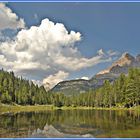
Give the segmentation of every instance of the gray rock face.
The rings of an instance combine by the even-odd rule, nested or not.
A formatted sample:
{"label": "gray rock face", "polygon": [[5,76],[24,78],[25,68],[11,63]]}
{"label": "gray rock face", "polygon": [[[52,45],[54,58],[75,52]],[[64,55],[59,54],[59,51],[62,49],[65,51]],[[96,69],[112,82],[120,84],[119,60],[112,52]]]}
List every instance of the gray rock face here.
{"label": "gray rock face", "polygon": [[124,53],[121,57],[108,68],[99,72],[99,73],[96,74],[99,75],[110,73],[117,74],[124,73],[128,73],[128,69],[131,67],[132,67],[136,64],[137,66],[138,61],[137,63],[135,58],[136,57],[134,57],[128,53]]}
{"label": "gray rock face", "polygon": [[117,60],[117,61],[112,64],[112,66],[98,73],[97,75],[100,74],[105,74],[109,73],[118,74],[124,73],[127,74],[129,69],[129,68],[134,67],[140,67],[140,54],[136,56],[136,58],[131,55],[128,53],[124,53],[121,57],[121,58]]}
{"label": "gray rock face", "polygon": [[140,62],[140,54],[136,56],[136,61],[139,62]]}
{"label": "gray rock face", "polygon": [[136,67],[140,67],[140,54],[135,57],[134,57],[128,53],[124,53],[121,57],[108,68],[102,71],[101,71],[94,76],[89,80],[81,80],[83,79],[76,80],[64,81],[57,84],[51,91],[55,92],[59,92],[64,93],[64,94],[69,96],[75,94],[83,93],[91,89],[95,89],[102,86],[105,80],[110,80],[108,81],[112,82],[122,73],[127,74],[130,67],[131,68]]}

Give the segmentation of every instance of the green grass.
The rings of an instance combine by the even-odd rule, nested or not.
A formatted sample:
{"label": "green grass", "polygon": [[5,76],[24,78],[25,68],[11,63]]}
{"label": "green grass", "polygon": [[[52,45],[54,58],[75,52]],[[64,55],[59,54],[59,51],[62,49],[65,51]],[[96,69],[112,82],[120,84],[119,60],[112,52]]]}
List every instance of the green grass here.
{"label": "green grass", "polygon": [[133,109],[140,112],[140,106],[135,106],[137,107],[133,107]]}
{"label": "green grass", "polygon": [[95,107],[88,107],[84,106],[72,107],[71,106],[69,107],[64,106],[60,108],[56,107],[54,108],[57,109],[67,110],[78,109],[82,109],[87,110],[85,109],[90,110],[139,110],[140,112],[140,107],[124,108],[122,107],[113,107],[109,108]]}
{"label": "green grass", "polygon": [[0,104],[0,114],[4,113],[8,113],[13,112],[11,113],[24,112],[38,111],[53,110],[54,108],[54,106],[50,105],[36,105],[32,106],[26,105],[28,106],[14,105],[6,105],[2,104],[1,106]]}
{"label": "green grass", "polygon": [[56,107],[52,105],[31,105],[33,106],[29,105],[24,106],[18,105],[10,105],[0,104],[0,114],[6,113],[10,113],[11,111],[11,113],[24,112],[38,111],[53,110],[59,110],[57,109],[66,110],[73,110],[77,109],[86,110],[129,110],[140,111],[140,106],[131,108],[121,108],[117,107],[107,108],[91,107],[85,107],[87,106],[83,107],[84,106],[75,107],[69,106],[71,107],[62,106],[64,107]]}

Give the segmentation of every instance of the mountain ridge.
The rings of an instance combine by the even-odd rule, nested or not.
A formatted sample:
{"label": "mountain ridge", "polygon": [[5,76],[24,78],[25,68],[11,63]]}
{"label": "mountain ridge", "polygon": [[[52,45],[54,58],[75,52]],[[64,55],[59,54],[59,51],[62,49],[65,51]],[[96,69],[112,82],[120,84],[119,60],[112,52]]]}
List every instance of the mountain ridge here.
{"label": "mountain ridge", "polygon": [[[136,58],[131,55],[130,54],[126,52],[127,53],[123,53],[121,57],[116,61],[113,63],[112,64],[109,68],[106,69],[101,71],[98,73],[97,74],[97,75],[102,74],[108,73],[112,72],[113,73],[117,73],[113,70],[115,69],[118,69],[124,67],[122,68],[127,67],[129,67],[134,65],[135,62],[136,64],[137,58],[136,60],[137,56],[136,57]],[[124,71],[122,72],[126,73],[129,71]]]}
{"label": "mountain ridge", "polygon": [[121,73],[127,74],[130,67],[131,68],[136,67],[140,67],[140,54],[139,54],[135,57],[130,54],[127,52],[126,52],[122,54],[122,55],[117,61],[113,62],[111,66],[106,69],[101,71],[92,77],[91,79],[87,80],[80,79],[72,80],[63,81],[59,83],[50,90],[55,93],[58,92],[62,93],[69,96],[69,95],[83,93],[89,90],[92,90],[102,86],[105,80],[109,80],[111,82],[115,81],[115,79],[117,79]]}

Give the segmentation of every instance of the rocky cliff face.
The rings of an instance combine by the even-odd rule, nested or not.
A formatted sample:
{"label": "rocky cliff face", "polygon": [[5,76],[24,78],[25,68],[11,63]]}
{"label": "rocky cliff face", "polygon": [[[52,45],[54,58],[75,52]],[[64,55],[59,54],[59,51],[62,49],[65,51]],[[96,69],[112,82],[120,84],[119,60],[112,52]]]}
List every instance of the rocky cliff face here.
{"label": "rocky cliff face", "polygon": [[66,95],[70,95],[74,94],[83,93],[91,89],[95,89],[103,85],[103,84],[105,80],[110,80],[108,81],[112,82],[122,73],[127,74],[130,67],[131,68],[136,67],[140,67],[140,54],[135,57],[134,57],[128,53],[124,53],[121,57],[108,68],[102,71],[101,71],[94,76],[89,80],[81,80],[83,79],[76,80],[64,81],[59,83],[52,89],[50,89],[54,92],[61,92],[65,94]]}
{"label": "rocky cliff face", "polygon": [[124,53],[121,57],[121,58],[117,60],[117,61],[112,64],[112,66],[96,74],[99,75],[110,73],[121,75],[119,74],[124,73],[127,74],[129,69],[129,68],[134,67],[140,67],[140,55],[137,55],[136,58],[131,55],[128,53]]}

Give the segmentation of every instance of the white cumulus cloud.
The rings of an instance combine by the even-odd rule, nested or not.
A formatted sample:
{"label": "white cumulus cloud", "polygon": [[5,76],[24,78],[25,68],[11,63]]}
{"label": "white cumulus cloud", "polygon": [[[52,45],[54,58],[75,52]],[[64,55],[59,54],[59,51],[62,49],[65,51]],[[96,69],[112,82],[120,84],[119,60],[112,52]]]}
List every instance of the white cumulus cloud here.
{"label": "white cumulus cloud", "polygon": [[28,78],[33,79],[42,80],[49,83],[52,87],[59,82],[67,78],[71,72],[81,70],[81,69],[93,66],[99,63],[110,61],[112,60],[113,55],[108,53],[103,52],[103,50],[99,50],[96,55],[90,58],[87,58],[82,55],[76,46],[76,43],[81,40],[81,36],[80,32],[70,31],[70,33],[62,23],[54,23],[48,19],[44,19],[39,26],[33,26],[28,29],[24,29],[20,30],[14,40],[3,42],[0,45],[0,56],[1,60],[0,63],[0,67],[3,67],[8,70],[13,70],[16,74],[24,76]]}
{"label": "white cumulus cloud", "polygon": [[13,13],[11,9],[7,7],[4,3],[0,3],[0,30],[9,29],[13,29],[24,28],[25,24],[23,19],[18,17],[15,13]]}
{"label": "white cumulus cloud", "polygon": [[68,77],[69,73],[63,71],[59,71],[53,75],[50,75],[43,80],[43,84],[49,83],[49,88],[52,88],[54,86],[56,86],[54,85],[62,81],[66,78]]}

